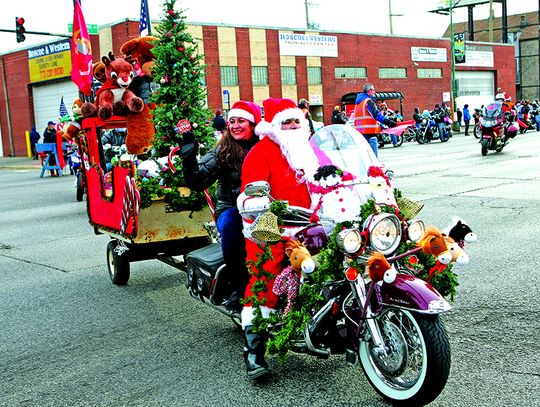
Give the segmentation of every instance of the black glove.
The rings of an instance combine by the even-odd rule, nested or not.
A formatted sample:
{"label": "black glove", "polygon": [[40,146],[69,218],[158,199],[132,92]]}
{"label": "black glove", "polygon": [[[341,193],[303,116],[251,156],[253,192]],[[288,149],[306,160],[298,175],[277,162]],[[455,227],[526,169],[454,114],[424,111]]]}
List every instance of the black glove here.
{"label": "black glove", "polygon": [[395,127],[397,124],[398,123],[394,120],[387,118],[385,118],[383,122],[383,124],[387,125],[389,127]]}
{"label": "black glove", "polygon": [[187,131],[182,134],[181,141],[181,146],[180,153],[184,160],[189,159],[195,159],[198,152],[198,143],[193,132]]}
{"label": "black glove", "polygon": [[181,144],[184,145],[188,144],[192,144],[196,142],[196,139],[194,134],[192,131],[188,131],[183,133],[182,132],[182,137]]}

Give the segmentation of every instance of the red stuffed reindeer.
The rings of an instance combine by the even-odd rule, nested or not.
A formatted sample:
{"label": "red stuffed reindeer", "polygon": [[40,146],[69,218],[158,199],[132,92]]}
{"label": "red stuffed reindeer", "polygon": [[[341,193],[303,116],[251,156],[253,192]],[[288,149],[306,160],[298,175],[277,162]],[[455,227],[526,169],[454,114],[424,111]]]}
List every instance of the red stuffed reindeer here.
{"label": "red stuffed reindeer", "polygon": [[122,58],[115,58],[111,51],[108,56],[101,57],[105,67],[105,74],[107,79],[103,85],[96,93],[96,99],[94,104],[87,102],[82,105],[82,113],[84,117],[92,117],[97,113],[100,119],[105,120],[109,119],[113,114],[125,116],[128,112],[141,112],[144,106],[144,102],[131,91],[127,89],[132,80],[134,75],[133,66]]}

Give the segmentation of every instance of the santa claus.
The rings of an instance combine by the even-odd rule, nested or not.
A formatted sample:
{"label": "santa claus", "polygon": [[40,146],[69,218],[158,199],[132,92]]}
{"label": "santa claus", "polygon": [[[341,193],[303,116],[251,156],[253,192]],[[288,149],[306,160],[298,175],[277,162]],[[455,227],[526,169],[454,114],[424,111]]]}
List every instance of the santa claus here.
{"label": "santa claus", "polygon": [[[310,133],[308,123],[303,113],[291,99],[269,99],[263,102],[265,117],[255,130],[262,140],[251,149],[244,162],[242,170],[242,191],[248,183],[259,181],[267,181],[271,189],[270,194],[274,199],[287,201],[290,205],[311,208],[311,200],[308,188],[308,180],[312,179],[319,166],[318,159],[309,144]],[[268,365],[264,359],[265,347],[264,333],[253,332],[252,323],[254,316],[254,308],[250,302],[246,302],[241,314],[246,341],[244,356],[248,377],[253,379],[269,374]],[[266,197],[250,197],[241,192],[237,202],[240,213],[267,209],[270,200]],[[271,246],[273,258],[264,264],[263,269],[276,277],[281,271],[281,266],[285,256],[285,248],[282,241]],[[273,278],[267,281],[267,290],[257,294],[259,299],[265,301],[261,309],[263,316],[268,316],[277,303],[278,297],[272,292]],[[247,260],[255,263],[262,251],[258,244],[246,238]],[[246,299],[253,296],[252,288],[257,281],[256,270],[252,269],[253,275],[246,289]],[[251,220],[245,219],[248,225]]]}

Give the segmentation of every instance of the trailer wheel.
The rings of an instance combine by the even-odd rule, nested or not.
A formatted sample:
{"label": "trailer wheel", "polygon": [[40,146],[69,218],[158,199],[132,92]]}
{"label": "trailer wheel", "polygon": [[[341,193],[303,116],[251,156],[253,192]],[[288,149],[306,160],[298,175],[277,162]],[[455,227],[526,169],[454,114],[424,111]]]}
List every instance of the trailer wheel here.
{"label": "trailer wheel", "polygon": [[113,284],[122,286],[127,284],[130,276],[129,250],[124,251],[118,248],[122,246],[119,241],[115,239],[110,241],[107,246],[107,264],[109,275]]}

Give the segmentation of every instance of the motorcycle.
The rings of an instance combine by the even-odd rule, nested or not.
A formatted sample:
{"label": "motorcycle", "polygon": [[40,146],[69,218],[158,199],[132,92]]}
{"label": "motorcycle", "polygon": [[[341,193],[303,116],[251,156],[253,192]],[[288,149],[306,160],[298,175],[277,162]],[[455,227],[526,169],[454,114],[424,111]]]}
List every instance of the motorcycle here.
{"label": "motorcycle", "polygon": [[481,120],[481,124],[480,128],[482,136],[480,141],[481,145],[481,152],[482,156],[486,156],[489,150],[493,150],[500,153],[508,143],[510,138],[513,138],[517,135],[518,129],[517,125],[513,121],[514,115],[510,112],[503,112],[501,103],[492,103],[485,107],[485,113]]}
{"label": "motorcycle", "polygon": [[[312,254],[321,254],[333,241],[339,261],[331,266],[333,278],[325,280],[319,288],[319,300],[309,311],[309,316],[293,342],[292,351],[325,359],[334,354],[345,354],[347,361],[352,364],[358,362],[372,387],[386,400],[401,405],[424,405],[434,400],[444,388],[450,371],[450,349],[448,336],[439,315],[450,310],[451,306],[431,285],[413,275],[402,262],[406,256],[419,251],[417,247],[398,255],[398,248],[407,241],[417,242],[424,233],[424,222],[415,219],[405,220],[393,214],[374,212],[365,219],[353,218],[346,228],[323,213],[314,220],[312,210],[284,205],[281,218],[283,227],[294,227],[296,231],[294,238],[303,243]],[[358,188],[360,195],[371,188],[366,175],[372,166],[381,167],[365,139],[359,137],[351,126],[333,125],[318,130],[312,137],[310,142],[318,156],[353,176],[350,188]],[[187,286],[191,295],[231,318],[238,325],[240,316],[227,310],[220,304],[226,291],[226,282],[223,277],[224,264],[219,245],[215,243],[186,255],[187,273]],[[397,270],[394,282],[373,282],[363,271],[369,251],[380,251]],[[271,201],[271,191],[267,182],[256,182],[246,186],[244,193],[249,196],[267,196]],[[316,271],[301,278],[301,284],[311,284]],[[254,212],[255,226],[260,218]],[[278,302],[278,314],[284,313]]]}
{"label": "motorcycle", "polygon": [[[422,123],[421,121],[420,126],[417,130],[417,134],[416,141],[420,144],[424,144],[436,140],[440,139],[439,133],[438,126],[435,120],[433,113],[424,113]],[[451,124],[445,121],[443,137],[442,143],[448,141],[451,136]]]}
{"label": "motorcycle", "polygon": [[80,202],[82,201],[86,190],[86,188],[82,174],[81,167],[81,161],[78,150],[77,146],[73,145],[68,153],[68,162],[70,170],[70,174],[75,174],[76,201]]}
{"label": "motorcycle", "polygon": [[380,132],[377,137],[378,141],[378,147],[381,148],[385,146],[386,145],[392,145],[396,147],[401,147],[404,141],[403,134],[395,134],[396,143],[392,140],[392,136],[388,133]]}

